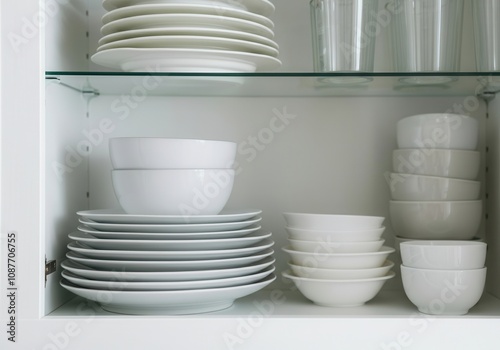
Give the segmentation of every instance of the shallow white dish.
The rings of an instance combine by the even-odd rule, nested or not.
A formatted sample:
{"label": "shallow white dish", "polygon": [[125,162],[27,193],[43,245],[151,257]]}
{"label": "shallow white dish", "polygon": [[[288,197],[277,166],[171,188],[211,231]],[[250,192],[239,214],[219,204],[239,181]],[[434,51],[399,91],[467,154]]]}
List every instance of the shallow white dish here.
{"label": "shallow white dish", "polygon": [[288,239],[290,245],[293,250],[306,252],[329,253],[358,253],[379,251],[385,241],[383,239],[375,241],[357,242],[345,242],[323,241],[319,240],[315,241]]}
{"label": "shallow white dish", "polygon": [[82,297],[99,303],[103,309],[115,313],[139,315],[168,315],[191,314],[210,312],[224,309],[229,307],[233,304],[234,300],[248,295],[258,291],[268,285],[276,279],[276,275],[272,274],[261,281],[246,285],[223,288],[171,291],[116,291],[82,288],[62,279],[60,283],[62,287]]}
{"label": "shallow white dish", "polygon": [[115,270],[105,270],[92,268],[68,259],[61,263],[62,268],[82,277],[95,280],[108,281],[148,282],[183,281],[190,281],[228,278],[242,276],[256,273],[273,264],[276,260],[271,256],[241,267],[216,269],[210,270],[167,271],[126,271],[117,269]]}
{"label": "shallow white dish", "polygon": [[241,267],[247,266],[270,256],[275,252],[271,249],[265,249],[264,251],[242,257],[220,259],[198,260],[146,260],[142,261],[126,260],[118,260],[96,259],[89,258],[75,252],[71,251],[66,254],[67,258],[71,260],[96,269],[127,271],[132,272],[154,272],[177,271],[207,270],[216,269],[223,269]]}
{"label": "shallow white dish", "polygon": [[379,240],[385,230],[384,226],[379,228],[354,231],[346,230],[338,230],[326,231],[294,228],[286,226],[285,228],[290,239],[304,240],[309,241],[336,242],[363,242]]}
{"label": "shallow white dish", "polygon": [[202,239],[215,239],[238,238],[247,235],[260,229],[262,226],[253,225],[247,228],[238,230],[220,231],[211,232],[163,233],[130,232],[119,232],[109,231],[111,232],[95,230],[82,225],[79,225],[77,229],[82,232],[88,233],[95,237],[105,239],[146,240],[182,240],[193,239],[197,240]]}
{"label": "shallow white dish", "polygon": [[102,23],[105,24],[125,18],[148,15],[161,14],[200,14],[215,15],[226,18],[225,17],[242,19],[260,24],[272,29],[274,28],[274,23],[268,18],[264,16],[240,9],[232,8],[227,7],[223,9],[214,6],[198,4],[137,4],[120,8],[108,12],[102,16]]}
{"label": "shallow white dish", "polygon": [[261,221],[261,217],[241,221],[227,222],[207,223],[185,224],[139,224],[117,223],[100,223],[84,218],[80,218],[79,222],[87,226],[97,230],[107,231],[128,232],[166,233],[188,233],[211,232],[227,230],[236,230],[245,228],[255,224]]}
{"label": "shallow white dish", "polygon": [[164,48],[187,49],[198,49],[221,50],[236,51],[252,53],[274,57],[278,56],[278,50],[270,46],[254,42],[236,39],[225,38],[206,36],[174,36],[153,36],[133,38],[116,41],[98,47],[96,52],[118,48],[148,48],[153,49]]}
{"label": "shallow white dish", "polygon": [[156,251],[134,250],[113,250],[95,249],[77,242],[72,242],[67,245],[68,249],[79,253],[87,257],[117,260],[137,260],[141,261],[148,260],[191,260],[214,259],[234,258],[239,257],[246,256],[257,253],[273,246],[274,242],[269,238],[248,247],[242,248],[231,249],[176,251]]}
{"label": "shallow white dish", "polygon": [[187,4],[208,5],[219,8],[222,10],[228,8],[233,8],[245,10],[268,17],[274,13],[275,7],[269,0],[240,0],[236,1],[228,0],[104,0],[102,6],[108,11],[114,10],[114,9],[128,6],[146,4]]}
{"label": "shallow white dish", "polygon": [[360,279],[375,278],[385,276],[394,265],[393,261],[388,260],[381,266],[376,268],[360,269],[328,269],[313,267],[300,266],[289,262],[289,265],[292,271],[296,276],[301,277],[316,279],[341,280]]}
{"label": "shallow white dish", "polygon": [[281,67],[281,61],[274,57],[264,55],[235,51],[200,49],[185,49],[161,48],[157,49],[139,48],[118,48],[98,52],[93,55],[91,59],[95,63],[105,67],[127,71],[172,72],[205,72],[236,73],[272,70]]}
{"label": "shallow white dish", "polygon": [[149,15],[138,16],[120,19],[106,24],[101,27],[101,34],[104,36],[113,33],[128,30],[185,26],[196,27],[201,29],[206,28],[213,28],[245,31],[272,39],[275,33],[268,27],[256,22],[243,19],[228,17],[222,17],[217,15],[197,14],[153,14]]}
{"label": "shallow white dish", "polygon": [[121,250],[136,250],[157,251],[166,250],[170,251],[193,250],[237,249],[247,247],[255,244],[265,239],[270,238],[272,234],[269,232],[256,232],[246,236],[237,238],[215,239],[173,240],[139,240],[107,239],[97,238],[85,232],[74,231],[67,236],[71,239],[83,243],[92,248],[98,249]]}
{"label": "shallow white dish", "polygon": [[353,215],[322,214],[310,213],[293,213],[287,212],[283,214],[287,226],[293,228],[328,231],[339,230],[350,230],[352,231],[368,229],[376,229],[381,227],[385,218],[377,216]]}
{"label": "shallow white dish", "polygon": [[151,28],[131,30],[122,31],[110,34],[103,37],[97,42],[99,46],[112,42],[127,39],[150,36],[181,35],[204,36],[212,36],[216,37],[250,41],[270,46],[278,50],[279,46],[275,41],[263,36],[250,33],[244,31],[230,30],[215,28],[205,28],[182,26],[179,27]]}

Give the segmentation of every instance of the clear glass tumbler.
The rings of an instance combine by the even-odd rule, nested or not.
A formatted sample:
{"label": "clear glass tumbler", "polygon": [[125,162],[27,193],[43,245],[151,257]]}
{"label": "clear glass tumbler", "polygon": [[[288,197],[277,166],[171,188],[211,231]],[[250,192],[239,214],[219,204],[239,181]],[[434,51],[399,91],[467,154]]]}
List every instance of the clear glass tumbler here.
{"label": "clear glass tumbler", "polygon": [[378,0],[310,0],[314,67],[315,72],[372,72],[374,65],[375,40],[381,31],[381,25],[377,21]]}
{"label": "clear glass tumbler", "polygon": [[474,28],[475,51],[476,57],[476,67],[479,72],[500,71],[500,1],[496,0],[472,0],[472,8]]}
{"label": "clear glass tumbler", "polygon": [[[386,7],[392,14],[391,27],[391,41],[395,70],[399,72],[455,72],[460,70],[460,64],[463,18],[464,0],[391,0]],[[440,80],[438,77],[428,80]],[[430,83],[440,81],[423,81]],[[417,77],[414,82],[418,82]]]}

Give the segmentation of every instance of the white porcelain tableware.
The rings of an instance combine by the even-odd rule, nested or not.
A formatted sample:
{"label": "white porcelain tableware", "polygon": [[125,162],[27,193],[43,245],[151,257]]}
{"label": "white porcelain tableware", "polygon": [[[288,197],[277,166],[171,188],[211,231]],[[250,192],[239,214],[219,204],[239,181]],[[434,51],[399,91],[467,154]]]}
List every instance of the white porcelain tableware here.
{"label": "white porcelain tableware", "polygon": [[306,241],[302,240],[288,239],[290,247],[294,250],[306,252],[327,253],[358,253],[379,251],[385,241],[383,239],[375,241],[357,242],[346,242],[324,241],[319,240],[317,241]]}
{"label": "white porcelain tableware", "polygon": [[350,230],[328,230],[324,231],[318,230],[294,228],[287,226],[285,228],[290,239],[310,241],[335,242],[359,242],[376,241],[380,239],[386,227],[374,228],[376,229]]}
{"label": "white porcelain tableware", "polygon": [[297,213],[285,212],[283,214],[287,226],[293,228],[328,231],[339,230],[348,230],[352,231],[368,229],[375,229],[380,228],[384,220],[384,217],[376,216],[352,215],[323,214],[307,213]]}
{"label": "white porcelain tableware", "polygon": [[373,299],[379,293],[385,282],[395,276],[395,272],[388,272],[385,276],[381,277],[366,279],[332,280],[298,277],[286,270],[282,276],[292,280],[299,291],[308,299],[320,306],[335,307],[355,307],[360,306]]}
{"label": "white porcelain tableware", "polygon": [[410,267],[428,269],[455,270],[478,269],[485,267],[487,244],[483,242],[467,241],[449,241],[430,240],[426,241],[409,241],[400,243],[400,250],[403,265]]}
{"label": "white porcelain tableware", "polygon": [[478,269],[460,270],[441,270],[419,269],[401,265],[401,273],[404,290],[409,300],[417,307],[419,311],[425,314],[438,315],[464,315],[479,301],[483,293],[487,271],[486,267]]}
{"label": "white porcelain tableware", "polygon": [[307,278],[316,279],[339,280],[362,279],[375,278],[384,276],[394,267],[394,263],[387,259],[382,266],[374,268],[360,269],[329,269],[296,265],[290,262],[288,264],[294,275]]}

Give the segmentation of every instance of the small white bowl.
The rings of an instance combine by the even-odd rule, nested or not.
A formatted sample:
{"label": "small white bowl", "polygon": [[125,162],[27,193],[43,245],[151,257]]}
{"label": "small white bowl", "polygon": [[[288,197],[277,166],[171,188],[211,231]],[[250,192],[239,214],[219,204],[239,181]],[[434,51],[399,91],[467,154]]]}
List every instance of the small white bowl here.
{"label": "small white bowl", "polygon": [[460,240],[469,240],[475,237],[481,224],[482,214],[482,200],[475,200],[473,201],[390,201],[389,209],[392,226],[396,235],[404,238],[417,239]]}
{"label": "small white bowl", "polygon": [[420,269],[408,267],[401,265],[401,273],[404,290],[408,298],[418,309],[422,313],[434,315],[465,315],[480,299],[484,289],[486,277],[486,267],[480,269],[462,270],[440,270]]}
{"label": "small white bowl", "polygon": [[233,169],[171,169],[167,170],[112,170],[112,181],[116,196],[123,210],[128,214],[159,215],[216,215],[223,209],[229,198],[233,187],[235,173]]}
{"label": "small white bowl", "polygon": [[336,242],[329,240],[306,241],[302,240],[288,239],[290,246],[293,250],[306,252],[327,253],[355,253],[374,252],[380,249],[385,241],[383,239],[375,241],[357,242]]}
{"label": "small white bowl", "polygon": [[400,247],[402,262],[404,266],[417,268],[430,269],[453,270],[478,269],[483,268],[485,264],[487,244],[483,242],[465,241],[442,241],[431,240],[427,241],[410,241],[401,243]]}
{"label": "small white bowl", "polygon": [[353,307],[360,306],[373,299],[379,293],[385,282],[395,276],[395,272],[390,272],[386,275],[382,277],[367,279],[336,280],[314,279],[295,276],[292,272],[287,271],[282,273],[284,277],[292,280],[299,291],[308,299],[317,305],[331,307]]}
{"label": "small white bowl", "polygon": [[296,265],[290,262],[289,265],[294,274],[299,277],[316,279],[339,280],[364,279],[375,278],[385,276],[394,265],[395,264],[391,261],[387,259],[381,267],[362,269],[333,269],[315,268]]}
{"label": "small white bowl", "polygon": [[395,251],[394,248],[383,246],[379,251],[366,253],[348,253],[328,254],[304,252],[297,251],[287,247],[281,248],[290,255],[292,263],[296,265],[313,268],[340,269],[365,269],[381,267],[384,263],[389,255]]}
{"label": "small white bowl", "polygon": [[447,113],[436,113],[432,114],[424,114],[407,117],[400,120],[397,124],[397,140],[398,148],[404,149],[407,148],[445,149],[476,150],[478,142],[478,124],[477,120],[469,116]]}
{"label": "small white bowl", "polygon": [[389,179],[389,185],[392,199],[403,201],[458,201],[475,200],[479,199],[480,195],[481,181],[475,181],[442,177],[419,175],[396,173],[391,173]]}
{"label": "small white bowl", "polygon": [[285,228],[288,234],[289,239],[293,239],[307,241],[316,241],[339,242],[358,242],[375,241],[380,239],[386,227],[374,228],[376,229],[367,229],[355,231],[349,230],[339,230],[325,231],[294,228],[286,226]]}
{"label": "small white bowl", "polygon": [[419,175],[436,176],[474,180],[478,177],[480,168],[481,156],[480,152],[476,151],[441,149],[432,149],[424,148],[422,149],[397,149],[393,150],[392,157],[393,171],[396,173],[409,173]]}
{"label": "small white bowl", "polygon": [[291,213],[283,213],[287,226],[293,228],[328,231],[337,230],[349,230],[353,231],[357,230],[372,229],[380,228],[384,220],[384,217],[374,216],[352,215],[319,214],[305,213]]}
{"label": "small white bowl", "polygon": [[114,169],[218,169],[231,168],[235,160],[237,146],[236,142],[209,140],[144,137],[121,137],[109,139],[109,149],[112,165]]}

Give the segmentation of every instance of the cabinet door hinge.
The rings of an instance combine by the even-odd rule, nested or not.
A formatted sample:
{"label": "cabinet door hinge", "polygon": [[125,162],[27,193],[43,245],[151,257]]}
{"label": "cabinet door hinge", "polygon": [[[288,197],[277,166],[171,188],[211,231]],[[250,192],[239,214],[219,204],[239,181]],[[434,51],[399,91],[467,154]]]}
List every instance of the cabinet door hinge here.
{"label": "cabinet door hinge", "polygon": [[47,283],[47,276],[55,272],[57,267],[57,263],[56,260],[47,260],[47,258],[45,258],[45,287]]}

